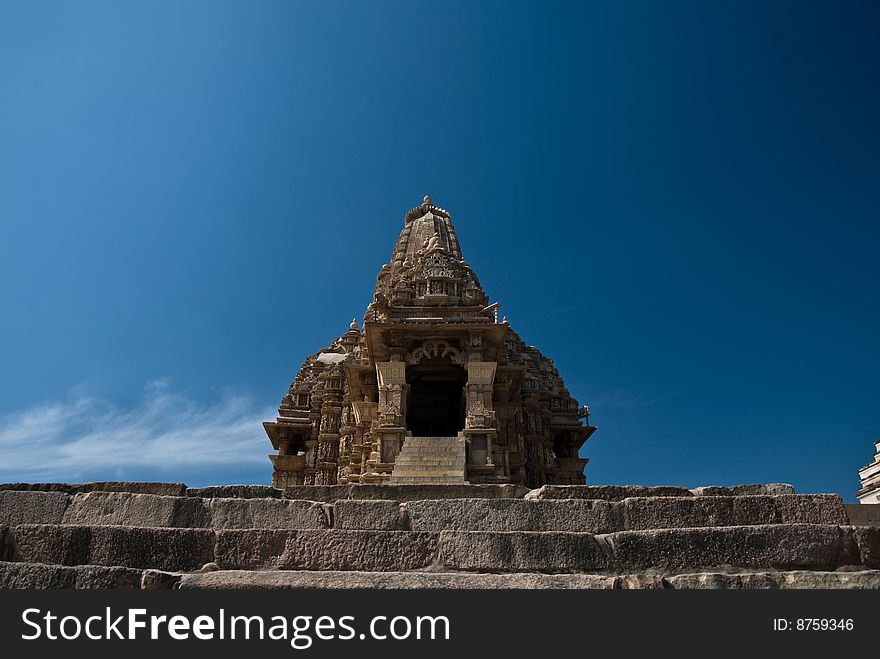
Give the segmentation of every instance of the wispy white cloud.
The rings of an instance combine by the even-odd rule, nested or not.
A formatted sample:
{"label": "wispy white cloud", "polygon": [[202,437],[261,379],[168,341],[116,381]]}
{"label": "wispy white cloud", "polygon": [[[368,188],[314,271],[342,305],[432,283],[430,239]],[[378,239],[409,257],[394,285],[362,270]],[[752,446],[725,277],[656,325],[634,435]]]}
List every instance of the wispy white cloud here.
{"label": "wispy white cloud", "polygon": [[66,481],[126,479],[143,473],[166,474],[182,480],[190,473],[195,481],[201,471],[228,468],[248,470],[264,465],[267,475],[271,469],[267,456],[271,449],[261,427],[261,421],[274,417],[273,408],[257,409],[248,398],[226,391],[209,403],[198,402],[184,392],[173,390],[169,381],[165,379],[148,383],[141,398],[133,404],[122,405],[105,397],[87,394],[79,387],[63,400],[51,401],[0,416],[0,481]]}
{"label": "wispy white cloud", "polygon": [[638,391],[621,388],[614,389],[602,392],[597,396],[592,397],[589,401],[590,407],[595,413],[602,409],[629,410],[645,407],[668,401],[675,398],[675,393],[652,397],[642,391]]}

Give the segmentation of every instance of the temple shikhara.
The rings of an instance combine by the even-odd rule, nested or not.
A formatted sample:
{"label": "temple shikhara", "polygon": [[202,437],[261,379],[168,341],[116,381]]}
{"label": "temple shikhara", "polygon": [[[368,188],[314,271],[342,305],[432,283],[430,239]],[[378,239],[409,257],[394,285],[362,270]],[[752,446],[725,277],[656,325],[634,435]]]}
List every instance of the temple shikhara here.
{"label": "temple shikhara", "polygon": [[570,395],[552,360],[524,342],[504,318],[499,320],[499,303],[492,304],[462,254],[449,212],[433,204],[429,196],[424,203],[405,214],[403,228],[394,247],[390,263],[382,266],[361,328],[354,320],[348,331],[305,361],[280,404],[277,420],[263,424],[277,454],[270,456],[274,467],[273,486],[283,488],[300,485],[434,483],[519,484],[537,488],[545,484],[585,485],[584,469],[588,459],[579,457],[579,450],[596,428],[589,425],[589,410]]}

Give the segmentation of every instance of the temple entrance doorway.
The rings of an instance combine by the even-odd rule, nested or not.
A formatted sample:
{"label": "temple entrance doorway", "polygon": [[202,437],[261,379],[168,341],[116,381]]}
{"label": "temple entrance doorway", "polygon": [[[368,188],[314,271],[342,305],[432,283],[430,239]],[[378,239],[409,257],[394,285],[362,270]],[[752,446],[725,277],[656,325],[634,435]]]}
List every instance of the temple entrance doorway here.
{"label": "temple entrance doorway", "polygon": [[452,364],[447,360],[424,360],[418,364],[407,367],[407,381],[410,386],[407,410],[407,428],[416,437],[454,437],[464,428],[465,412],[465,404],[464,391],[467,380],[467,373],[463,366]]}

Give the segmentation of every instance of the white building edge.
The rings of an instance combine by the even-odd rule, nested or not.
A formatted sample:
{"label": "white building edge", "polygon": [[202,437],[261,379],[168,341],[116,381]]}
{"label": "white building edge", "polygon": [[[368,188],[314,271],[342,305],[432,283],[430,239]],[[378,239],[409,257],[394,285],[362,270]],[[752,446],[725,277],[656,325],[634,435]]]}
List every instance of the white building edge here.
{"label": "white building edge", "polygon": [[859,475],[861,483],[861,487],[856,496],[861,504],[880,504],[880,440],[875,442],[875,455],[873,461],[859,470]]}

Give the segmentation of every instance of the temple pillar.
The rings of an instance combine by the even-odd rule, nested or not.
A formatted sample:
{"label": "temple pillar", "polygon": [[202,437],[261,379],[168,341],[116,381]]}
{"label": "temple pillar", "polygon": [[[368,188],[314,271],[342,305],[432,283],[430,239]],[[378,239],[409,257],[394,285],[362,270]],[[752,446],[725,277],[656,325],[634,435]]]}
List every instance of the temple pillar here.
{"label": "temple pillar", "polygon": [[367,471],[361,478],[361,482],[380,482],[388,478],[393,468],[394,461],[401,448],[406,431],[406,403],[407,399],[406,364],[402,361],[376,362],[376,368],[379,398],[372,426],[373,434],[373,446],[366,463]]}
{"label": "temple pillar", "polygon": [[471,361],[467,363],[468,377],[466,388],[466,413],[464,434],[469,445],[468,478],[469,482],[478,482],[482,479],[495,480],[496,474],[495,464],[492,455],[497,429],[497,422],[493,405],[494,380],[497,367],[497,362]]}

